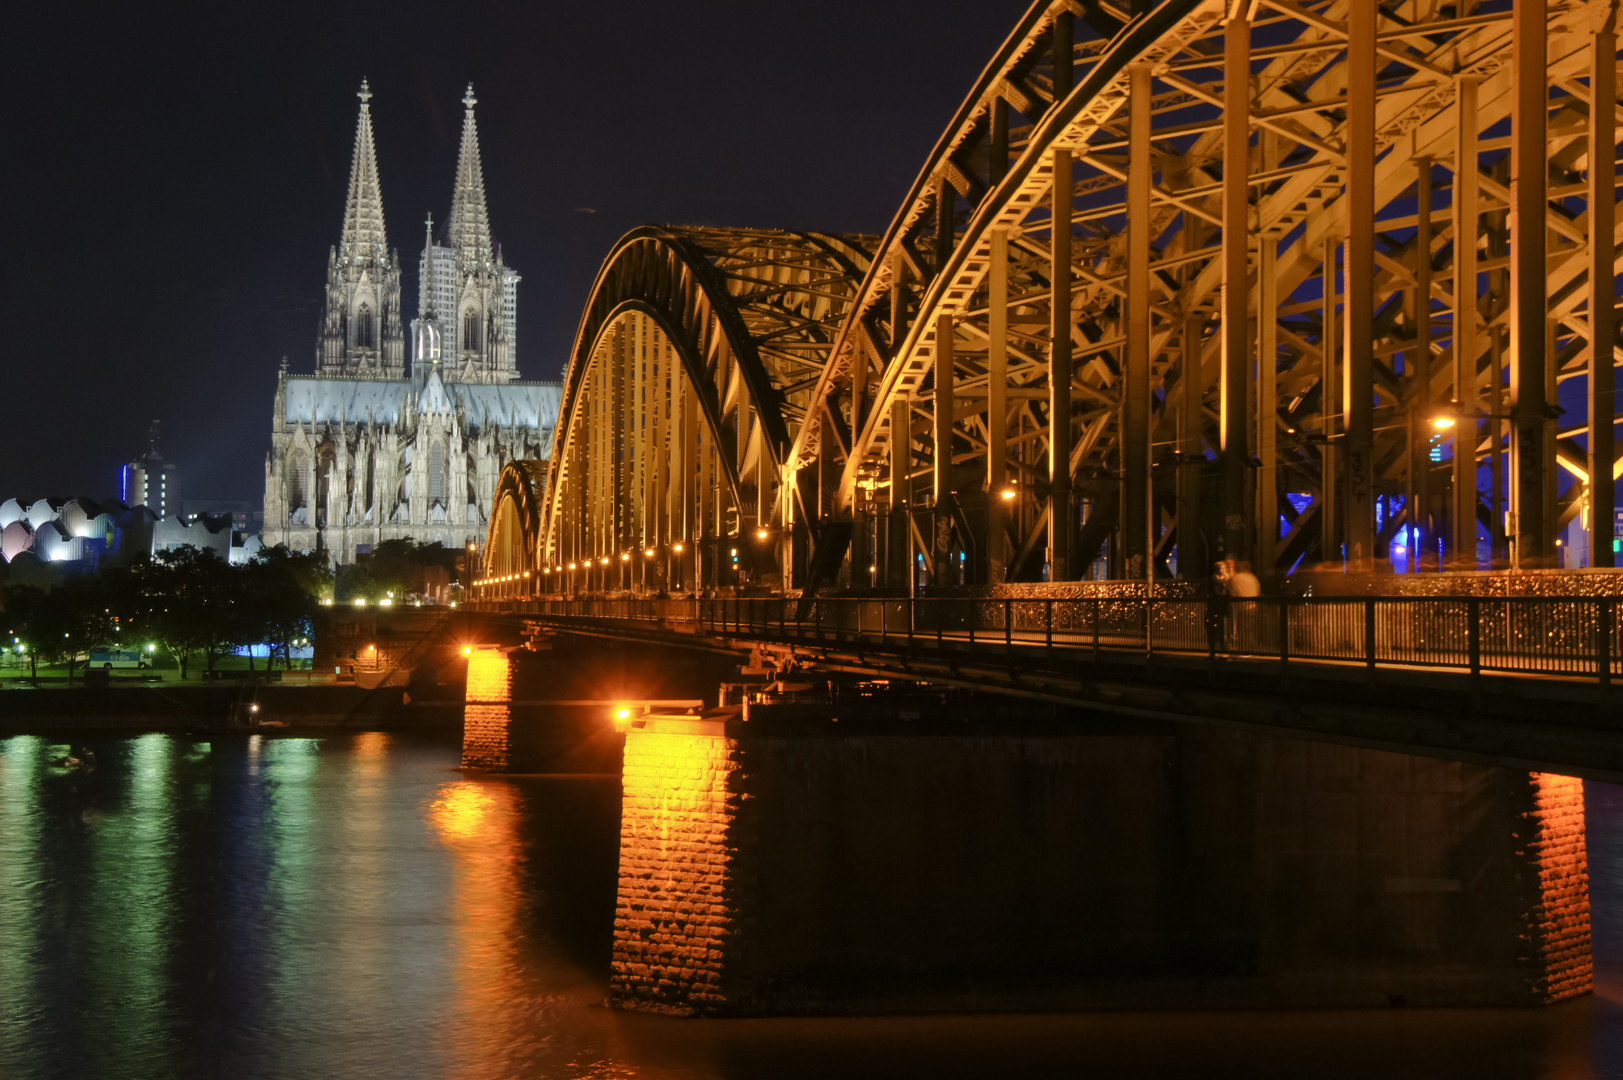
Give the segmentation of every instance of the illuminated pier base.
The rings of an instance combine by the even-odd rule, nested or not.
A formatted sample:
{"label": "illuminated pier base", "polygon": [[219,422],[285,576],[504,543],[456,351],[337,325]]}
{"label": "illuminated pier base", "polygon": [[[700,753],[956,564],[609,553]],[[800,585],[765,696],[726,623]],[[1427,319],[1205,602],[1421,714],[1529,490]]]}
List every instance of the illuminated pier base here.
{"label": "illuminated pier base", "polygon": [[497,646],[476,647],[469,653],[463,724],[464,729],[462,767],[488,771],[507,771],[511,765],[513,708],[512,704],[515,669],[514,653],[523,653],[522,649]]}
{"label": "illuminated pier base", "polygon": [[1547,1003],[1588,991],[1591,974],[1581,781],[1389,753],[1221,732],[1187,734],[1149,726],[1090,736],[1052,730],[1025,735],[840,732],[836,725],[652,719],[626,737],[620,875],[611,997],[619,1007],[678,1013],[738,1014],[925,1009]]}

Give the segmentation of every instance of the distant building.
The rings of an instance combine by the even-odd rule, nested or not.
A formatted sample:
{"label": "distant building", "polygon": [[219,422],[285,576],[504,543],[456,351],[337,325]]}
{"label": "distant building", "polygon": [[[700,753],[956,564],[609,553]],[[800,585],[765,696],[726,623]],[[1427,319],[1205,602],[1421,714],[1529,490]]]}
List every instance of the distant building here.
{"label": "distant building", "polygon": [[160,453],[161,422],[154,419],[149,430],[149,445],[146,453],[123,467],[121,481],[120,500],[128,506],[146,506],[161,518],[172,511],[178,512],[181,506],[174,464],[164,461]]}
{"label": "distant building", "polygon": [[181,517],[192,518],[207,515],[217,517],[223,515],[230,516],[233,529],[245,533],[256,533],[260,531],[263,519],[263,504],[247,500],[216,498],[188,498],[183,501]]}
{"label": "distant building", "polygon": [[44,587],[53,586],[65,577],[126,565],[184,545],[210,550],[233,565],[248,562],[263,546],[259,537],[234,528],[230,515],[205,515],[184,519],[174,515],[160,518],[145,506],[129,506],[121,502],[100,503],[84,498],[66,500],[40,499],[26,505],[14,498],[0,502],[0,555],[10,567],[9,580]]}
{"label": "distant building", "polygon": [[404,366],[399,257],[387,244],[367,88],[364,82],[341,240],[331,252],[313,375],[290,375],[284,358],[274,400],[271,453],[266,458],[262,541],[300,551],[322,550],[339,563],[351,563],[382,541],[402,538],[460,548],[484,538],[502,466],[509,460],[542,458],[549,452],[562,384],[519,381],[514,349],[517,274],[505,266],[491,236],[470,87],[464,98],[464,124],[448,223],[437,238],[430,224],[419,266],[421,279],[410,369]]}

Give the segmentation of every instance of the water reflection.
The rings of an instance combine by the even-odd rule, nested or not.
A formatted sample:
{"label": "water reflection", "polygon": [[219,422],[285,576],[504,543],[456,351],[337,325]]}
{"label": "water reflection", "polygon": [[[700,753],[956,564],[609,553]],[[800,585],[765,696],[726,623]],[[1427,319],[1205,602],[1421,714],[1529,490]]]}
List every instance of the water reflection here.
{"label": "water reflection", "polygon": [[1556,1009],[792,1020],[693,1022],[618,1013],[599,1007],[607,988],[618,833],[618,783],[612,778],[462,778],[455,743],[370,733],[325,739],[239,738],[205,741],[158,735],[94,741],[95,771],[66,768],[67,743],[34,737],[0,738],[0,1077],[461,1077],[721,1078],[1090,1076],[1575,1078],[1623,1073],[1617,957],[1623,957],[1623,790],[1596,787],[1591,798],[1591,855],[1600,995]]}

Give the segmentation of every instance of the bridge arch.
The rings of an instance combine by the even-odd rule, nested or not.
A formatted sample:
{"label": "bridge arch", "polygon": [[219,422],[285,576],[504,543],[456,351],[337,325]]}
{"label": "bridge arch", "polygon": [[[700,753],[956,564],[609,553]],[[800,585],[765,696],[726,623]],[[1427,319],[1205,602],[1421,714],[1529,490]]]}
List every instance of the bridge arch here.
{"label": "bridge arch", "polygon": [[[1529,566],[1548,562],[1554,533],[1580,506],[1586,484],[1557,493],[1556,462],[1587,478],[1585,449],[1557,437],[1546,384],[1589,376],[1594,309],[1608,353],[1591,385],[1609,393],[1615,243],[1589,244],[1592,220],[1615,242],[1615,116],[1588,108],[1589,85],[1614,85],[1616,49],[1608,5],[1488,4],[1464,16],[1429,0],[1379,10],[1375,4],[1162,0],[1123,20],[1101,6],[1038,2],[1014,28],[931,153],[875,254],[791,453],[791,469],[838,475],[828,518],[852,523],[851,582],[903,584],[922,562],[936,583],[1082,577],[1100,554],[1104,576],[1147,581],[1176,549],[1181,576],[1204,578],[1214,554],[1248,557],[1284,571],[1308,557],[1370,570],[1403,525],[1419,524],[1427,543],[1446,538],[1454,562],[1475,567],[1479,517],[1493,537],[1503,509],[1516,508],[1517,535],[1494,538]],[[1496,465],[1514,442],[1523,460],[1503,505],[1497,479],[1479,499],[1477,465]],[[1542,256],[1550,232],[1548,304],[1541,273],[1527,273],[1518,304],[1510,284],[1517,246]],[[1460,466],[1434,462],[1434,417],[1455,413]],[[1514,19],[1518,36],[1544,40],[1543,68],[1516,75],[1510,52]],[[1523,198],[1519,232],[1507,179],[1516,154],[1541,195]],[[1600,469],[1612,472],[1610,397],[1588,430],[1605,438]],[[1528,84],[1518,140],[1498,132],[1516,111],[1518,77]],[[1589,147],[1604,155],[1601,180],[1587,178]],[[1474,242],[1455,244],[1456,223],[1466,221]]]}
{"label": "bridge arch", "polygon": [[539,537],[546,466],[546,461],[514,460],[504,465],[497,482],[480,572],[476,578],[482,599],[528,595],[535,591],[533,581],[540,569],[536,556]]}
{"label": "bridge arch", "polygon": [[868,262],[869,237],[761,230],[645,227],[624,236],[604,261],[588,301],[567,369],[537,553],[543,577],[562,576],[557,591],[610,591],[629,587],[692,588],[698,585],[767,583],[779,580],[788,494],[781,486],[783,468],[831,346]]}

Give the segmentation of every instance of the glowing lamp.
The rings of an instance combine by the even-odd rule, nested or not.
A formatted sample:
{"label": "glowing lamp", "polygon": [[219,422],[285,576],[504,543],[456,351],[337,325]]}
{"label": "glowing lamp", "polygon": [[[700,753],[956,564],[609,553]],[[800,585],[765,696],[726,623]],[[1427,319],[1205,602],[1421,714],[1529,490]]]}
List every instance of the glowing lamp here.
{"label": "glowing lamp", "polygon": [[620,708],[617,713],[617,718],[623,720],[629,719],[631,715],[631,710],[627,708]]}
{"label": "glowing lamp", "polygon": [[1445,430],[1453,428],[1456,424],[1455,418],[1447,416],[1439,416],[1432,421],[1433,427],[1438,430]]}
{"label": "glowing lamp", "polygon": [[364,597],[360,598],[356,598],[353,602],[353,605],[359,607],[365,607],[367,603],[366,599]]}
{"label": "glowing lamp", "polygon": [[386,597],[380,601],[379,600],[380,606],[385,606],[385,607],[394,605],[391,597]]}
{"label": "glowing lamp", "polygon": [[1000,493],[1000,497],[1005,500],[1011,500],[1017,497],[1017,491],[1012,488],[1005,488]]}
{"label": "glowing lamp", "polygon": [[543,574],[548,575],[552,572],[552,568],[543,568]]}
{"label": "glowing lamp", "polygon": [[259,705],[256,703],[254,703],[249,705],[249,713],[257,713],[259,710]]}
{"label": "glowing lamp", "polygon": [[645,550],[645,557],[653,557],[655,554],[655,549],[651,547]]}
{"label": "glowing lamp", "polygon": [[462,654],[465,656],[471,656],[472,651],[472,647],[466,646],[462,649]]}
{"label": "glowing lamp", "polygon": [[622,561],[629,561],[630,557],[630,553],[622,553],[621,558]]}
{"label": "glowing lamp", "polygon": [[768,538],[769,534],[768,529],[762,528],[757,530],[756,534],[758,539],[764,540]]}
{"label": "glowing lamp", "polygon": [[573,571],[577,569],[577,564],[571,563],[568,567],[569,570]]}
{"label": "glowing lamp", "polygon": [[684,546],[680,543],[673,544],[673,549],[676,553],[680,553],[684,550]]}
{"label": "glowing lamp", "polygon": [[602,565],[608,565],[609,561],[609,558],[605,556],[600,559]]}

